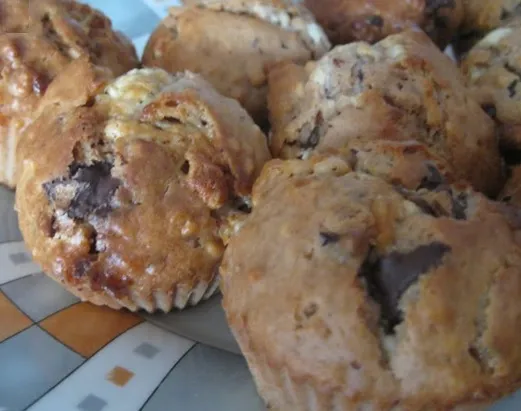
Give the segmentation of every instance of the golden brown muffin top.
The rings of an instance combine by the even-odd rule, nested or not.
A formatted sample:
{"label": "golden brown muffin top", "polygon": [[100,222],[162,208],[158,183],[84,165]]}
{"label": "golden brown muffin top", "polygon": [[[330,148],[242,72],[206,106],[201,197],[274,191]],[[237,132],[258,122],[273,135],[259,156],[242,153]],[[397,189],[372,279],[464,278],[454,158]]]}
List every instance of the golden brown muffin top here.
{"label": "golden brown muffin top", "polygon": [[519,40],[521,33],[521,17],[517,17],[504,26],[492,31],[473,47],[463,59],[461,65],[461,69],[466,79],[467,85],[473,97],[497,123],[501,145],[507,160],[519,162],[519,154],[514,152],[521,150],[521,44]]}
{"label": "golden brown muffin top", "polygon": [[[226,216],[221,214],[225,208],[233,209],[250,191],[254,180],[269,155],[264,135],[237,102],[220,95],[200,77],[186,72],[173,76],[159,69],[133,70],[108,85],[104,92],[76,107],[67,109],[47,102],[41,115],[29,129],[23,141],[24,163],[17,192],[17,207],[24,237],[36,260],[41,263],[45,271],[89,298],[89,293],[115,296],[122,305],[132,307],[134,294],[142,299],[153,299],[156,290],[172,294],[177,287],[194,287],[200,282],[209,283],[213,279],[224,248],[219,232]],[[65,94],[71,91],[64,84]]]}
{"label": "golden brown muffin top", "polygon": [[111,21],[103,14],[87,5],[71,0],[0,0],[0,33],[21,33],[30,32],[40,36],[54,45],[63,56],[70,59],[74,59],[84,55],[90,56],[96,64],[110,68],[116,77],[138,66],[138,60],[132,43],[122,34],[113,30]]}
{"label": "golden brown muffin top", "polygon": [[329,41],[310,13],[303,7],[279,0],[235,1],[214,0],[197,3],[191,7],[182,7],[172,8],[169,15],[153,33],[145,49],[143,60],[145,66],[159,67],[173,73],[186,70],[201,74],[223,94],[239,101],[259,123],[266,123],[266,109],[267,75],[272,66],[281,61],[292,61],[303,64],[312,59],[322,56],[330,47]]}
{"label": "golden brown muffin top", "polygon": [[377,0],[305,0],[304,2],[315,15],[319,23],[323,26],[333,44],[345,44],[355,41],[366,41],[372,43],[379,41],[391,34],[403,31],[412,27],[421,27],[442,49],[450,42],[461,22],[463,17],[463,9],[462,0],[423,0],[401,1]]}
{"label": "golden brown muffin top", "polygon": [[[221,269],[225,309],[231,326],[251,366],[265,400],[277,409],[310,410],[338,409],[405,410],[448,410],[455,406],[491,401],[516,389],[520,379],[521,350],[517,342],[521,336],[521,308],[517,302],[521,295],[520,213],[511,210],[512,216],[504,215],[502,206],[468,190],[460,191],[447,185],[437,190],[409,191],[363,173],[351,172],[334,157],[316,158],[308,160],[272,161],[265,168],[254,189],[252,214],[227,249]],[[279,378],[265,379],[271,372]],[[291,393],[290,386],[303,395]]]}
{"label": "golden brown muffin top", "polygon": [[496,194],[502,185],[502,171],[493,122],[470,96],[465,86],[463,77],[452,61],[434,46],[426,35],[418,31],[410,31],[390,36],[375,45],[361,42],[336,47],[317,62],[311,62],[305,68],[289,63],[275,67],[270,74],[268,102],[272,127],[271,146],[274,157],[291,158],[305,158],[332,148],[341,149],[355,148],[373,140],[390,140],[394,141],[415,140],[425,145],[435,154],[454,167],[455,179],[465,179],[488,194]]}

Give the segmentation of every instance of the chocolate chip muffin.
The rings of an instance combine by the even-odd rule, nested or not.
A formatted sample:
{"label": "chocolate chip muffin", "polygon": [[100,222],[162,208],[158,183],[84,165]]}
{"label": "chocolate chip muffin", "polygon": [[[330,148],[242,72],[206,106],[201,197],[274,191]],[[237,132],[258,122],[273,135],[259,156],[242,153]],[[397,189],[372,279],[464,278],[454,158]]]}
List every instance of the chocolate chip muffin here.
{"label": "chocolate chip muffin", "polygon": [[337,159],[317,157],[309,160],[274,160],[266,166],[254,188],[252,213],[226,251],[221,269],[224,306],[230,325],[246,357],[261,395],[272,409],[302,411],[358,410],[389,411],[475,410],[518,388],[521,380],[521,306],[517,303],[521,297],[521,257],[519,239],[519,211],[507,216],[502,206],[472,191],[441,184],[434,190],[411,191],[363,173],[349,172],[349,166],[340,167]]}
{"label": "chocolate chip muffin", "polygon": [[143,64],[147,66],[159,67],[174,73],[179,71],[188,70],[201,74],[209,81],[224,95],[238,100],[259,123],[265,122],[266,110],[267,75],[271,66],[280,61],[293,61],[300,64],[321,56],[330,48],[328,40],[321,28],[316,24],[311,14],[302,6],[294,4],[291,0],[257,0],[253,1],[235,0],[214,0],[212,1],[199,1],[197,5],[170,9],[170,14],[152,35],[144,53]]}
{"label": "chocolate chip muffin", "polygon": [[463,0],[464,12],[464,16],[460,30],[454,41],[454,48],[458,56],[463,56],[490,31],[504,25],[521,14],[521,0]]}
{"label": "chocolate chip muffin", "polygon": [[319,22],[324,28],[329,38],[333,44],[345,44],[355,41],[366,41],[372,43],[379,41],[391,34],[397,33],[412,27],[420,27],[443,49],[452,39],[463,18],[463,0],[427,0],[411,1],[401,0],[397,1],[381,0],[304,0],[304,2],[314,14]]}
{"label": "chocolate chip muffin", "polygon": [[467,180],[477,189],[491,195],[497,194],[502,184],[502,166],[495,135],[494,123],[468,94],[463,77],[451,60],[435,47],[426,35],[418,31],[410,31],[390,36],[373,46],[362,42],[336,47],[317,62],[313,62],[304,67],[289,63],[279,65],[271,71],[268,101],[272,128],[271,145],[273,156],[285,158],[307,158],[314,154],[333,149],[347,149],[359,147],[369,141],[383,139],[393,141],[415,140],[427,146],[433,153],[453,166],[456,180]]}
{"label": "chocolate chip muffin", "polygon": [[[215,293],[218,280],[217,269],[225,248],[219,232],[233,233],[237,227],[222,227],[229,223],[241,223],[237,215],[247,206],[252,184],[269,155],[265,136],[238,103],[217,93],[213,87],[199,76],[187,72],[173,76],[160,69],[133,70],[109,84],[101,94],[74,107],[48,104],[35,122],[28,129],[22,141],[24,160],[16,195],[16,206],[24,239],[35,260],[41,264],[45,272],[83,300],[118,308],[168,311],[201,301]],[[63,86],[66,95],[71,88]]]}
{"label": "chocolate chip muffin", "polygon": [[21,134],[31,119],[38,102],[55,76],[73,60],[84,57],[90,58],[94,63],[109,69],[116,75],[122,74],[138,66],[138,60],[133,46],[128,39],[113,30],[109,19],[99,12],[83,4],[68,0],[0,0],[0,68],[2,75],[0,81],[0,92],[3,97],[0,114],[0,182],[14,188],[16,184],[16,148]]}
{"label": "chocolate chip muffin", "polygon": [[521,44],[519,40],[521,33],[521,17],[508,24],[491,32],[474,47],[462,61],[461,68],[473,97],[480,103],[483,108],[498,124],[501,147],[508,162],[517,162],[521,161],[519,154],[521,149]]}

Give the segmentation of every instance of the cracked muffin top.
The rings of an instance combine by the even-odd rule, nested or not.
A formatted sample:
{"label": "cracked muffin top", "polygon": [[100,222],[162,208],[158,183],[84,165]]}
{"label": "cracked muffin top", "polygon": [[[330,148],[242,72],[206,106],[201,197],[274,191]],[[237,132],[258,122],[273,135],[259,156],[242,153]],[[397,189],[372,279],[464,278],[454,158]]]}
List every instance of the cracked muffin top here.
{"label": "cracked muffin top", "polygon": [[375,45],[360,42],[336,47],[317,62],[308,63],[306,67],[285,63],[274,68],[270,73],[268,103],[272,128],[271,145],[273,156],[285,158],[303,158],[332,149],[346,150],[364,145],[368,141],[384,139],[394,141],[415,140],[425,145],[436,155],[452,166],[457,180],[467,180],[477,189],[491,195],[496,195],[502,184],[502,166],[496,141],[494,123],[470,96],[465,86],[463,77],[454,63],[437,48],[423,32],[409,31],[387,37]]}
{"label": "cracked muffin top", "polygon": [[442,184],[435,190],[411,191],[341,165],[338,158],[318,156],[309,160],[274,160],[266,166],[253,191],[253,212],[227,249],[221,268],[224,305],[230,325],[247,359],[261,394],[269,405],[279,410],[317,411],[367,409],[378,411],[428,411],[472,409],[517,389],[521,376],[521,306],[517,303],[521,295],[520,214],[471,191]]}
{"label": "cracked muffin top", "polygon": [[215,273],[225,247],[219,233],[227,232],[226,224],[231,221],[238,224],[241,206],[247,206],[252,184],[269,155],[265,136],[236,101],[223,97],[208,83],[197,75],[182,73],[173,76],[159,69],[133,70],[109,84],[102,93],[65,108],[53,103],[77,86],[64,82],[55,82],[39,117],[28,129],[22,143],[24,162],[17,191],[16,205],[24,238],[35,259],[47,273],[84,300],[119,308],[169,311],[173,306],[180,308],[212,294],[217,286]]}
{"label": "cracked muffin top", "polygon": [[120,75],[138,66],[138,60],[133,45],[122,35],[113,31],[110,20],[101,13],[83,4],[67,0],[0,0],[0,93],[2,97],[2,104],[0,108],[0,182],[12,187],[16,186],[16,154],[18,141],[24,129],[32,119],[33,112],[55,76],[72,61],[79,58],[89,58],[95,63],[112,71],[113,75]]}
{"label": "cracked muffin top", "polygon": [[401,0],[397,1],[381,0],[304,0],[305,4],[314,14],[318,21],[324,28],[329,38],[333,44],[345,44],[355,41],[366,41],[372,43],[379,41],[391,34],[397,33],[412,27],[421,27],[442,49],[451,41],[463,18],[463,0],[421,0],[409,1]]}
{"label": "cracked muffin top", "polygon": [[[97,64],[111,69],[116,77],[138,66],[138,59],[133,45],[122,33],[115,31],[109,18],[99,11],[79,2],[71,0],[0,0],[0,33],[30,33],[40,36],[54,46],[59,54],[69,59],[73,59],[87,55]],[[41,53],[41,59],[50,57],[46,54]]]}
{"label": "cracked muffin top", "polygon": [[303,6],[294,4],[289,0],[267,0],[245,1],[209,0],[196,2],[190,6],[172,8],[169,15],[151,36],[144,53],[143,62],[145,66],[159,67],[173,73],[188,70],[201,74],[209,81],[224,95],[238,100],[257,121],[262,122],[266,116],[267,73],[274,64],[283,61],[293,61],[297,63],[303,63],[321,56],[330,48],[329,41],[310,13]]}
{"label": "cracked muffin top", "polygon": [[461,63],[461,68],[473,97],[480,103],[483,108],[498,124],[499,136],[502,150],[507,162],[521,163],[519,152],[521,148],[521,44],[519,40],[521,33],[521,16],[506,25],[491,32],[469,51]]}

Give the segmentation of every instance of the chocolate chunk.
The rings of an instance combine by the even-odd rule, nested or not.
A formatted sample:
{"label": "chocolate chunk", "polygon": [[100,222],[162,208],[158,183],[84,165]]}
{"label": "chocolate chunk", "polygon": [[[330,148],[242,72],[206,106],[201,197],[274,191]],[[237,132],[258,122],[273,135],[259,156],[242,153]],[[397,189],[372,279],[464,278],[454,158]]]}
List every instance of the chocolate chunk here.
{"label": "chocolate chunk", "polygon": [[503,8],[501,9],[500,20],[505,20],[511,16],[509,15],[511,15],[509,11]]}
{"label": "chocolate chunk", "polygon": [[438,202],[434,201],[431,204],[417,193],[413,191],[408,190],[403,187],[399,186],[395,186],[396,191],[402,195],[406,199],[412,202],[425,213],[432,216],[436,218],[449,216],[449,212],[442,207]]}
{"label": "chocolate chunk", "polygon": [[439,187],[440,185],[445,184],[445,180],[443,176],[440,172],[435,166],[431,164],[427,164],[427,174],[422,180],[418,189],[422,189],[433,190]]}
{"label": "chocolate chunk", "polygon": [[80,165],[72,176],[72,180],[78,183],[78,188],[68,210],[68,214],[71,218],[84,219],[91,214],[101,216],[105,216],[112,210],[111,201],[114,194],[120,185],[120,181],[111,176],[111,171],[112,167],[109,163],[101,162],[96,162],[90,166]]}
{"label": "chocolate chunk", "polygon": [[367,18],[367,22],[372,25],[378,27],[383,27],[384,23],[384,21],[382,17],[378,15],[374,15]]}
{"label": "chocolate chunk", "polygon": [[58,179],[44,184],[44,189],[50,200],[57,201],[61,191],[73,191],[74,195],[67,207],[66,211],[69,217],[74,219],[85,220],[91,215],[106,216],[112,209],[112,199],[116,191],[120,185],[120,181],[112,177],[111,173],[112,165],[106,162],[95,162],[91,165],[87,165],[76,163],[71,164],[69,168],[70,178]]}
{"label": "chocolate chunk", "polygon": [[443,29],[447,29],[449,26],[449,18],[446,16],[435,16],[434,19],[434,26],[435,24],[436,28]]}
{"label": "chocolate chunk", "polygon": [[305,141],[300,144],[301,149],[310,149],[315,148],[318,144],[322,133],[324,122],[323,116],[320,110],[315,117],[315,124],[313,128],[308,136]]}
{"label": "chocolate chunk", "polygon": [[495,119],[497,115],[497,110],[494,104],[490,103],[486,103],[481,106],[482,108],[491,118]]}
{"label": "chocolate chunk", "polygon": [[434,242],[426,245],[422,245],[407,253],[393,252],[385,256],[379,256],[374,248],[370,250],[358,273],[359,277],[364,278],[369,296],[380,305],[381,310],[380,317],[380,323],[386,333],[393,334],[395,328],[403,319],[403,313],[399,307],[400,299],[410,286],[417,281],[420,276],[437,267],[441,264],[443,257],[452,250],[448,245],[438,242]]}
{"label": "chocolate chunk", "polygon": [[330,244],[333,244],[338,242],[340,238],[340,235],[336,233],[326,232],[320,232],[319,237],[320,235],[320,242],[321,246],[326,246]]}
{"label": "chocolate chunk", "polygon": [[466,210],[468,206],[468,201],[466,193],[460,193],[456,196],[452,195],[452,215],[454,219],[461,220],[466,220],[467,216],[466,215]]}
{"label": "chocolate chunk", "polygon": [[509,84],[507,89],[508,89],[510,99],[516,95],[516,88],[519,81],[517,78],[516,80],[514,80]]}
{"label": "chocolate chunk", "polygon": [[440,9],[445,8],[455,8],[455,0],[426,0],[425,5],[426,9],[426,13],[431,14],[439,12]]}

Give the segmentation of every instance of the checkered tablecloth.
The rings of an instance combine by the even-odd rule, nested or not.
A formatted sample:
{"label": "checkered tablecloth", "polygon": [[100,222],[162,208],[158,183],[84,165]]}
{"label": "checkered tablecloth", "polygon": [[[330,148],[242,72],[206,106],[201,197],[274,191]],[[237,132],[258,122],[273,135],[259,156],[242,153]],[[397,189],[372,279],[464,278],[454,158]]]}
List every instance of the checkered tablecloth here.
{"label": "checkered tablecloth", "polygon": [[[165,315],[141,316],[122,311],[118,312],[81,302],[44,275],[32,261],[23,244],[13,206],[13,193],[0,187],[0,411],[147,411],[264,411],[243,358],[236,354],[237,348],[226,326],[218,298],[186,311]],[[168,7],[180,3],[173,0],[88,0],[89,4],[102,10],[112,18],[115,28],[127,34],[141,52],[151,32],[165,15]],[[494,408],[495,411],[521,411],[521,396],[510,398]]]}

